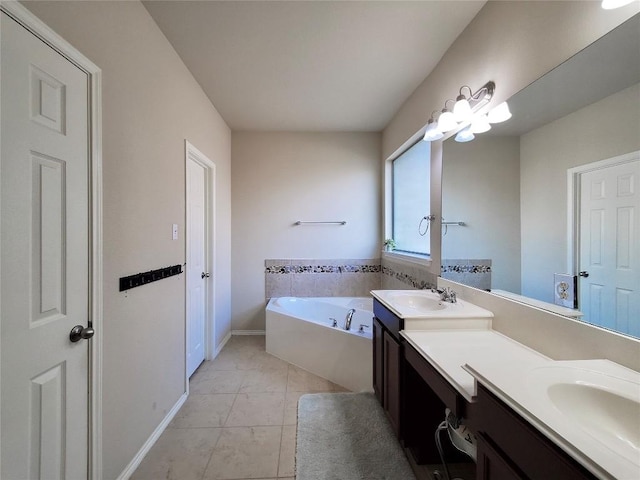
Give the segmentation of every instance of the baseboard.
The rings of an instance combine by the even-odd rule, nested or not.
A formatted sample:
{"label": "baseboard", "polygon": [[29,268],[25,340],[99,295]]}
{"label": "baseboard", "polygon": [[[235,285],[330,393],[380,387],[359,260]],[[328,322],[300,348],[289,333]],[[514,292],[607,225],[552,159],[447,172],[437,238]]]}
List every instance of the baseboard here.
{"label": "baseboard", "polygon": [[216,347],[215,347],[213,352],[212,353],[212,354],[208,360],[212,360],[215,359],[224,347],[231,337],[232,335],[231,330],[224,338],[220,344]]}
{"label": "baseboard", "polygon": [[131,461],[123,471],[117,478],[117,480],[128,480],[138,467],[146,455],[150,450],[164,431],[185,402],[189,394],[184,393],[178,400],[162,421],[143,445]]}
{"label": "baseboard", "polygon": [[263,330],[232,330],[232,335],[265,335],[267,331]]}

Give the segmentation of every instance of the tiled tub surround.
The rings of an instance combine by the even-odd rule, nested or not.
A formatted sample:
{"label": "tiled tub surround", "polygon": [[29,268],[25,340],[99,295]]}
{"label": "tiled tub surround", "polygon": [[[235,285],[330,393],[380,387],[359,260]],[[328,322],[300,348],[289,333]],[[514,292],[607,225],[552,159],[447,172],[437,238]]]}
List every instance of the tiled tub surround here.
{"label": "tiled tub surround", "polygon": [[381,268],[380,259],[266,259],[265,264],[265,298],[288,297],[360,297],[369,296],[370,290],[380,289],[380,276]]}
{"label": "tiled tub surround", "polygon": [[441,263],[441,277],[450,280],[477,288],[483,290],[490,290],[492,287],[491,283],[492,259],[443,259]]}
{"label": "tiled tub surround", "polygon": [[435,287],[437,280],[437,276],[428,271],[425,266],[423,266],[402,261],[398,261],[389,257],[383,257],[381,261],[382,267],[381,289],[390,290],[417,289],[425,289]]}

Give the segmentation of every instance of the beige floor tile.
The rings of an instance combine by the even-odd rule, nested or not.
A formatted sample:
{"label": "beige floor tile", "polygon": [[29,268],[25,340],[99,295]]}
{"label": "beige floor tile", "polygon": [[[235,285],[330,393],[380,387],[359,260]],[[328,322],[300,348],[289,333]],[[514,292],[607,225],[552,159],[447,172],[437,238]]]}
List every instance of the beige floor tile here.
{"label": "beige floor tile", "polygon": [[235,398],[235,394],[214,394],[210,395],[190,395],[188,399],[170,424],[171,428],[219,427],[223,426],[231,410]]}
{"label": "beige floor tile", "polygon": [[300,368],[290,364],[289,369],[287,385],[287,392],[295,391],[311,393],[318,392],[331,392],[344,390],[343,388],[327,380],[317,376]]}
{"label": "beige floor tile", "polygon": [[225,424],[226,427],[237,426],[254,426],[283,425],[284,405],[285,392],[277,392],[275,393],[242,393],[238,394],[234,403],[230,414]]}
{"label": "beige floor tile", "polygon": [[173,480],[201,480],[203,476],[211,454],[221,433],[221,428],[198,428],[196,429],[166,429],[144,459],[132,476],[130,480],[156,480],[160,479]]}
{"label": "beige floor tile", "polygon": [[195,374],[190,381],[190,394],[196,394],[237,393],[242,385],[246,371],[242,370],[209,370],[197,376]]}
{"label": "beige floor tile", "polygon": [[277,477],[278,464],[282,427],[274,426],[264,427],[244,427],[224,428],[213,452],[204,477],[205,480],[220,479],[272,478]]}
{"label": "beige floor tile", "polygon": [[290,477],[295,474],[295,464],[296,442],[296,425],[290,425],[288,426],[283,426],[278,469],[278,476],[283,477],[287,476]]}
{"label": "beige floor tile", "polygon": [[285,403],[284,412],[283,425],[297,425],[297,419],[298,403],[300,396],[304,395],[307,392],[288,391],[285,396]]}
{"label": "beige floor tile", "polygon": [[245,372],[244,380],[239,392],[242,393],[254,393],[277,392],[285,392],[287,387],[288,370],[269,370],[265,371],[261,370],[251,370]]}

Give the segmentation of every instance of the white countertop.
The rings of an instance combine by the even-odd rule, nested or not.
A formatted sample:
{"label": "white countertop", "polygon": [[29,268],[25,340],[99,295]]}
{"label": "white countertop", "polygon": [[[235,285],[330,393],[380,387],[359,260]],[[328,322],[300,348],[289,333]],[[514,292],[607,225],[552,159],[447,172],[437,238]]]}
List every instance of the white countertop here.
{"label": "white countertop", "polygon": [[549,358],[493,330],[483,329],[458,329],[454,330],[406,330],[399,332],[458,392],[469,402],[473,401],[476,394],[476,385],[475,378],[463,368],[465,364],[473,364],[480,361],[520,371],[538,366],[542,366],[551,361]]}
{"label": "white countertop", "polygon": [[[406,302],[399,308],[393,308],[394,291],[371,291],[372,295],[405,321],[405,329],[399,333],[469,402],[474,402],[479,382],[595,476],[603,479],[640,480],[640,459],[637,454],[640,441],[640,415],[636,411],[640,396],[640,373],[607,360],[556,361],[498,332],[491,329],[490,316],[479,315],[466,318],[449,307],[449,316],[440,317],[433,310],[423,317],[405,309]],[[562,392],[572,392],[558,404],[551,396],[559,387]],[[463,308],[469,312],[478,307],[464,301]],[[579,389],[584,387],[592,390],[588,392]],[[482,308],[477,313],[488,312]]]}

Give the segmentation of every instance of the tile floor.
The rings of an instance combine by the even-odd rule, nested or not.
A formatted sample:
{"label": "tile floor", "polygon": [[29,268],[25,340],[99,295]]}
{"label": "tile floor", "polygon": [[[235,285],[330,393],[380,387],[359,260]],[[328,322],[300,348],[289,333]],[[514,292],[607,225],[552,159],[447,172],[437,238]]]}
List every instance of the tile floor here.
{"label": "tile floor", "polygon": [[204,362],[191,378],[189,398],[134,473],[131,480],[152,480],[275,479],[294,479],[295,462],[297,403],[300,396],[309,393],[344,391],[341,387],[266,353],[264,336],[233,336],[215,360]]}

